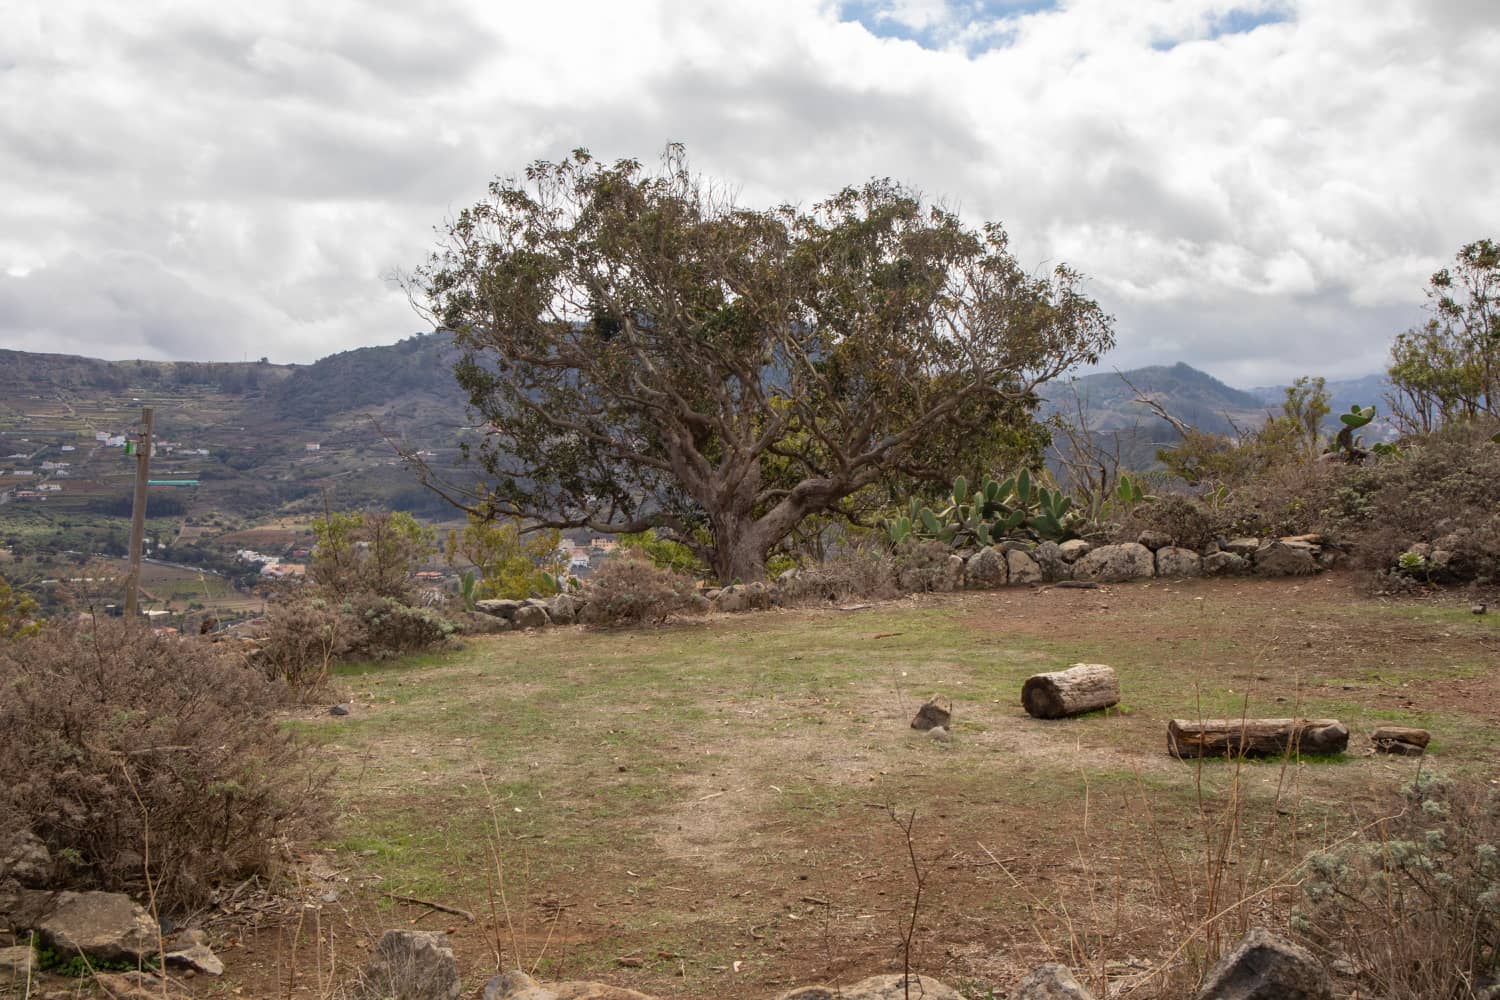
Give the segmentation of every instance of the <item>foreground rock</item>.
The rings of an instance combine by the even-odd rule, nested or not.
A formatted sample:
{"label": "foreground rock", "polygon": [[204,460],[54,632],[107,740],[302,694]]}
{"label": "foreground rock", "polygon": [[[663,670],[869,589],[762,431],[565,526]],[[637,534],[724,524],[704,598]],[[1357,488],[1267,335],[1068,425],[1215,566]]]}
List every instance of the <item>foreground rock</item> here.
{"label": "foreground rock", "polygon": [[964,1000],[960,993],[931,977],[912,975],[908,984],[907,978],[899,973],[871,977],[849,986],[834,988],[819,986],[799,988],[783,995],[779,1000],[907,1000],[908,996],[925,1000]]}
{"label": "foreground rock", "polygon": [[594,982],[563,982],[543,986],[522,971],[509,971],[493,978],[488,982],[481,996],[483,1000],[654,1000],[647,995],[631,990]]}
{"label": "foreground rock", "polygon": [[1305,950],[1277,938],[1262,928],[1253,928],[1210,970],[1197,1000],[1332,1000],[1334,995],[1331,982],[1326,972],[1313,956]]}
{"label": "foreground rock", "polygon": [[81,954],[92,961],[137,963],[156,953],[160,942],[158,924],[146,911],[124,894],[101,892],[63,892],[58,894],[47,912],[35,925],[40,942],[67,957]]}
{"label": "foreground rock", "polygon": [[1067,967],[1056,963],[1048,963],[1031,972],[1019,985],[1014,1000],[1095,1000],[1094,995],[1078,982]]}
{"label": "foreground rock", "polygon": [[1078,559],[1073,565],[1073,579],[1078,580],[1090,580],[1098,582],[1123,582],[1135,579],[1151,578],[1155,571],[1154,555],[1150,549],[1138,543],[1126,543],[1115,545],[1105,545],[1090,551]]}
{"label": "foreground rock", "polygon": [[458,1000],[461,990],[457,963],[446,933],[388,929],[376,945],[371,960],[361,972],[354,994],[359,1000]]}
{"label": "foreground rock", "polygon": [[196,929],[191,929],[177,933],[165,943],[163,955],[168,963],[188,967],[208,975],[217,976],[222,975],[224,967],[222,962],[209,946],[206,932]]}

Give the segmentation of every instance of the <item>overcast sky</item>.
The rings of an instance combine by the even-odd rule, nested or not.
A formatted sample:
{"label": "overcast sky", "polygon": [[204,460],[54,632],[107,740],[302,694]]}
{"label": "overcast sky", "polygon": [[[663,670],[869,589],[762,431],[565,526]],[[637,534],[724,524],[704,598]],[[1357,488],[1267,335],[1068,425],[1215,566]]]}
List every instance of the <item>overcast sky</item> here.
{"label": "overcast sky", "polygon": [[1302,373],[1352,376],[1382,369],[1391,337],[1421,319],[1425,279],[1465,242],[1500,235],[1500,6],[1496,0],[1064,0],[1054,3],[995,0],[602,0],[410,0],[406,3],[24,0],[7,5],[0,41],[0,347],[122,358],[306,361],[349,347],[394,342],[422,327],[387,276],[421,262],[447,214],[480,198],[489,179],[585,145],[598,156],[653,159],[668,140],[687,143],[695,168],[738,184],[747,203],[809,202],[870,175],[896,176],[957,207],[969,221],[1003,220],[1026,266],[1066,261],[1090,275],[1092,293],[1117,319],[1116,367],[1185,360],[1237,385],[1276,383]]}

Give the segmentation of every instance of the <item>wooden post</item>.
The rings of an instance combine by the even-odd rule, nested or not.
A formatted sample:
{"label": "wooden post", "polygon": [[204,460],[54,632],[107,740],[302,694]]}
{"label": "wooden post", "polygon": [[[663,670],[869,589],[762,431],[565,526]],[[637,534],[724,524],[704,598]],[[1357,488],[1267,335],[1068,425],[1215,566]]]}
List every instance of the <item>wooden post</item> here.
{"label": "wooden post", "polygon": [[147,500],[150,455],[152,446],[154,416],[152,407],[142,407],[142,427],[137,446],[137,467],[132,509],[127,587],[125,599],[125,617],[133,622],[138,612],[138,595],[144,533],[144,524]]}

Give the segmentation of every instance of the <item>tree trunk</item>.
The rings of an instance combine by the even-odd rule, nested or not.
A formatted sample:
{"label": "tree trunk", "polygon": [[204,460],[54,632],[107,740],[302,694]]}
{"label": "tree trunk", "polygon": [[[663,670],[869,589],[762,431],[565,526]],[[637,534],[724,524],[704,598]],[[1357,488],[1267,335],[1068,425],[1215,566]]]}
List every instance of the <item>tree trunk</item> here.
{"label": "tree trunk", "polygon": [[1115,671],[1107,665],[1079,663],[1063,671],[1040,674],[1031,677],[1024,683],[1021,697],[1023,705],[1030,716],[1043,719],[1061,718],[1115,705],[1120,702],[1120,685]]}
{"label": "tree trunk", "polygon": [[1177,719],[1168,724],[1168,751],[1178,758],[1241,755],[1275,756],[1289,753],[1328,754],[1343,752],[1347,748],[1349,736],[1347,728],[1336,719],[1211,719],[1195,721]]}
{"label": "tree trunk", "polygon": [[752,526],[739,532],[721,537],[716,535],[713,557],[713,569],[720,585],[727,586],[736,583],[748,583],[766,580],[765,562],[771,545],[762,541],[762,534]]}

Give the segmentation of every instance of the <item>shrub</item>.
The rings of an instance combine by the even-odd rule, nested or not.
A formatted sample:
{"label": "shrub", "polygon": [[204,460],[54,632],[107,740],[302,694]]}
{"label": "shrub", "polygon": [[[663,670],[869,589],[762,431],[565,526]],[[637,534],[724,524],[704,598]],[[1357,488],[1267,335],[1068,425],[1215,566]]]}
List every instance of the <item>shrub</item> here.
{"label": "shrub", "polygon": [[217,886],[272,872],[286,844],[317,833],[326,817],[320,792],[327,774],[312,762],[307,748],[281,729],[271,714],[279,698],[275,686],[236,656],[194,639],[156,637],[133,623],[100,618],[83,627],[56,627],[0,648],[0,759],[6,762],[6,780],[0,788],[0,840],[25,829],[40,837],[63,866],[59,887],[94,887],[142,894],[148,871],[159,903],[170,911],[202,904]]}
{"label": "shrub", "polygon": [[19,638],[36,633],[41,627],[36,602],[24,592],[15,590],[4,578],[0,576],[0,641]]}
{"label": "shrub", "polygon": [[621,624],[647,621],[660,622],[673,613],[693,608],[701,602],[693,578],[654,565],[645,555],[626,551],[610,559],[594,573],[587,583],[585,617],[593,624]]}
{"label": "shrub", "polygon": [[1119,519],[1114,528],[1114,535],[1121,540],[1134,541],[1141,532],[1149,530],[1166,535],[1173,545],[1201,551],[1216,535],[1208,513],[1193,499],[1179,495],[1166,495],[1154,501],[1137,505]]}
{"label": "shrub", "polygon": [[1294,925],[1333,955],[1346,954],[1358,968],[1362,984],[1372,988],[1372,995],[1398,1000],[1471,997],[1478,994],[1477,985],[1500,970],[1500,793],[1480,785],[1460,785],[1428,773],[1407,789],[1402,812],[1364,839],[1339,850],[1311,857],[1312,876],[1303,884],[1308,908],[1292,917]]}
{"label": "shrub", "polygon": [[267,627],[256,661],[270,679],[282,681],[296,694],[303,696],[319,691],[326,682],[330,667],[335,660],[363,642],[357,621],[323,599],[300,593],[292,598],[272,604],[267,611]]}
{"label": "shrub", "polygon": [[451,638],[458,630],[454,623],[428,609],[408,606],[392,599],[366,593],[356,598],[349,607],[349,613],[357,625],[360,637],[356,651],[365,655],[380,656],[428,649]]}
{"label": "shrub", "polygon": [[799,569],[794,575],[780,584],[783,599],[788,603],[831,603],[855,598],[888,597],[896,594],[894,560],[884,546],[862,545],[840,550],[814,566]]}
{"label": "shrub", "polygon": [[404,512],[368,512],[331,513],[313,525],[316,544],[308,576],[328,594],[340,599],[365,591],[404,601],[411,596],[414,573],[434,550],[435,536],[433,529]]}

